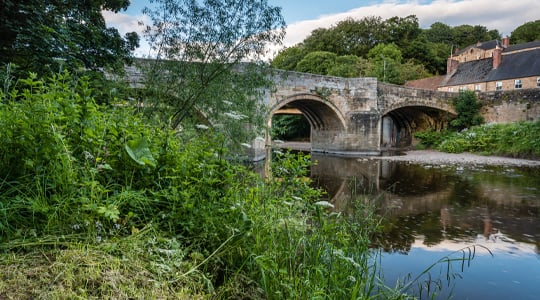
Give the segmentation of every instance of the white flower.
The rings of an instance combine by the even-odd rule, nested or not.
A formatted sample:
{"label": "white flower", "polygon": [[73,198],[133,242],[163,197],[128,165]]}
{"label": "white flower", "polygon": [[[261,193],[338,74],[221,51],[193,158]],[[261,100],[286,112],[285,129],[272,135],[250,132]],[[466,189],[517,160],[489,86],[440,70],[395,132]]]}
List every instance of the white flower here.
{"label": "white flower", "polygon": [[243,115],[233,111],[234,112],[229,112],[223,113],[227,116],[233,119],[237,120],[241,120],[247,117],[248,116]]}
{"label": "white flower", "polygon": [[233,104],[232,102],[225,100],[224,99],[223,103],[229,106]]}
{"label": "white flower", "polygon": [[246,143],[242,143],[240,144],[246,148],[251,148],[251,145]]}
{"label": "white flower", "polygon": [[317,206],[329,208],[335,208],[333,207],[335,206],[327,201],[319,201],[314,204]]}
{"label": "white flower", "polygon": [[202,124],[198,124],[197,123],[196,128],[200,129],[204,129],[205,130],[209,128],[208,126]]}

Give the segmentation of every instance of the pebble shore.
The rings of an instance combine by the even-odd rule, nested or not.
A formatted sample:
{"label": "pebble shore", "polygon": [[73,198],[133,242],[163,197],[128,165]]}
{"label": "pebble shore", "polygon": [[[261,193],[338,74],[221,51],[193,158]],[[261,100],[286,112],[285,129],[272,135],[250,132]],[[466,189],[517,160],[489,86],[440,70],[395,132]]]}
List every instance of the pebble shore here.
{"label": "pebble shore", "polygon": [[522,159],[506,157],[492,156],[485,156],[468,153],[460,153],[456,154],[439,152],[431,150],[413,150],[404,152],[405,155],[372,157],[372,159],[378,159],[394,161],[404,161],[412,163],[424,164],[451,165],[483,165],[506,166],[517,166],[540,167],[540,160]]}

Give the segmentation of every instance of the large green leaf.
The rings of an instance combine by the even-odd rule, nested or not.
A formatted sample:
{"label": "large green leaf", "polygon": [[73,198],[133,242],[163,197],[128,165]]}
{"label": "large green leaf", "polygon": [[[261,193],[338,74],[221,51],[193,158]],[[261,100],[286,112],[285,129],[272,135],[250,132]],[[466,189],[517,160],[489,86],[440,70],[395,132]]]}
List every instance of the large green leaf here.
{"label": "large green leaf", "polygon": [[128,154],[134,161],[140,165],[147,165],[152,167],[156,167],[156,161],[153,156],[148,146],[148,142],[147,142],[146,138],[142,137],[141,138],[134,140],[129,141],[125,144],[125,148]]}

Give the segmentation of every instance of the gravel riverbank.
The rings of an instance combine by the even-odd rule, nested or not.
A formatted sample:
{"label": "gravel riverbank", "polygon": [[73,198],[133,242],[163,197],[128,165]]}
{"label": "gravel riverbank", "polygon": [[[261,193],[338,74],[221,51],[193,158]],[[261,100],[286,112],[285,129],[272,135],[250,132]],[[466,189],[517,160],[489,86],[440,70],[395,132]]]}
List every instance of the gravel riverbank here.
{"label": "gravel riverbank", "polygon": [[372,159],[378,159],[396,161],[404,161],[412,163],[424,164],[453,165],[488,165],[511,166],[521,166],[540,167],[540,160],[521,159],[495,156],[485,156],[468,153],[461,153],[457,154],[451,153],[444,153],[431,150],[413,150],[411,151],[406,151],[405,155],[373,157]]}

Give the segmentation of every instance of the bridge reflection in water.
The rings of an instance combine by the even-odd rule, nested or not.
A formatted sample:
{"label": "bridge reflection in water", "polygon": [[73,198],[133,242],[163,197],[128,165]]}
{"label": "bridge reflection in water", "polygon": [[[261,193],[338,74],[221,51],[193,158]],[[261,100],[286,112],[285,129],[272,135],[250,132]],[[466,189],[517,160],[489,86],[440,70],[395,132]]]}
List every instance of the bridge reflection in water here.
{"label": "bridge reflection in water", "polygon": [[460,272],[453,294],[457,299],[506,299],[512,297],[520,299],[536,299],[540,293],[540,216],[540,168],[492,167],[462,167],[418,165],[374,159],[364,159],[313,155],[318,164],[312,166],[312,176],[318,184],[328,192],[328,196],[335,206],[335,210],[351,214],[357,201],[369,201],[375,204],[380,214],[385,216],[382,232],[373,238],[374,247],[382,250],[382,262],[386,282],[391,285],[408,274],[418,275],[433,263],[454,251],[473,245],[482,245],[493,251],[493,258],[487,251],[477,247],[476,257],[461,274],[461,264],[457,268]]}

